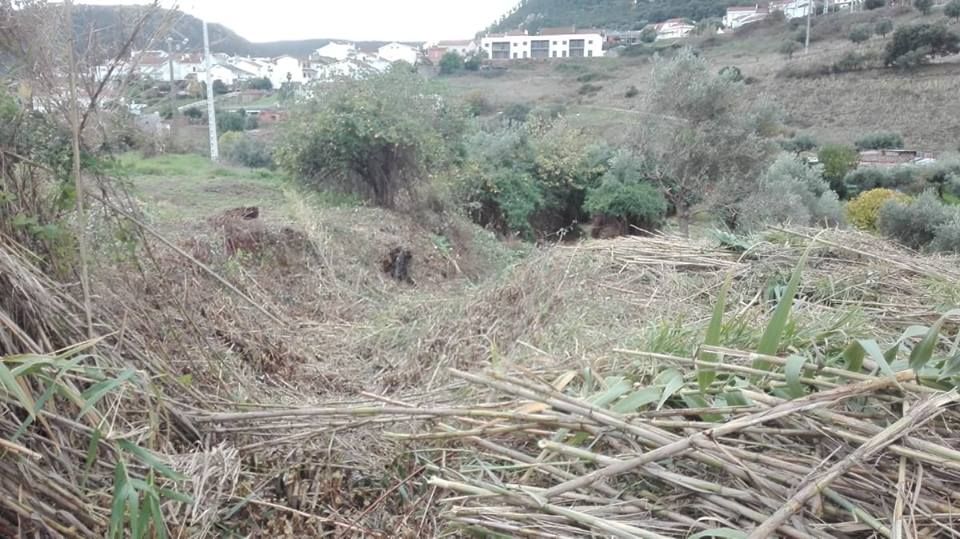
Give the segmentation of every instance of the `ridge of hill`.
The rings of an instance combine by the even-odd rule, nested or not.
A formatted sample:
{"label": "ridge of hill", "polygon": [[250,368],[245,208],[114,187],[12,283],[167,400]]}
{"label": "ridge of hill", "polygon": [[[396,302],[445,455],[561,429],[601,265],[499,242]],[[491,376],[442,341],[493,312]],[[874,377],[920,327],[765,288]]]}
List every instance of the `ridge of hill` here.
{"label": "ridge of hill", "polygon": [[523,0],[514,8],[487,29],[492,32],[500,32],[518,28],[523,28],[533,31],[543,27],[580,26],[622,30],[639,29],[649,23],[661,22],[671,18],[685,18],[700,20],[715,17],[723,17],[727,6],[738,4],[735,0]]}
{"label": "ridge of hill", "polygon": [[[76,5],[74,15],[74,26],[80,49],[90,46],[89,36],[97,35],[95,56],[109,56],[119,49],[134,22],[143,16],[144,12],[152,8],[141,6],[110,6]],[[265,42],[252,42],[223,25],[210,22],[209,27],[211,51],[233,55],[265,57],[274,57],[285,54],[297,56],[305,56],[330,42],[330,38]],[[174,17],[173,29],[169,32],[179,40],[187,39],[186,51],[194,51],[202,49],[202,20],[189,14],[163,9],[154,10],[148,18],[140,37],[134,45],[138,48],[166,48],[165,35],[159,36],[160,42],[154,41],[151,45],[150,40],[167,21],[170,16]],[[378,47],[389,42],[385,41],[362,41],[355,43],[360,47]]]}

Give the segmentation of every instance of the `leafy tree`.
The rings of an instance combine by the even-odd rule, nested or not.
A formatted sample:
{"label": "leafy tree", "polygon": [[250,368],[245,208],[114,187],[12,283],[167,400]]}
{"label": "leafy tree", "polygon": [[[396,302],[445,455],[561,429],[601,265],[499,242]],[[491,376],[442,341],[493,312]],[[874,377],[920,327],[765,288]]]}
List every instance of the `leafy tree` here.
{"label": "leafy tree", "polygon": [[887,0],[865,0],[864,5],[867,10],[873,10],[882,8],[887,6]]}
{"label": "leafy tree", "polygon": [[844,179],[849,172],[856,168],[859,160],[859,153],[853,148],[848,146],[832,144],[822,147],[818,153],[818,158],[820,163],[823,167],[823,176],[829,183],[831,188],[841,197],[845,197],[847,192]]}
{"label": "leafy tree", "polygon": [[216,111],[216,122],[218,131],[222,133],[231,132],[237,132],[244,131],[246,124],[246,112],[242,109],[238,111]]}
{"label": "leafy tree", "polygon": [[916,9],[925,15],[929,15],[931,12],[934,3],[933,0],[913,0],[913,4]]}
{"label": "leafy tree", "polygon": [[946,206],[932,190],[923,193],[914,200],[905,202],[890,201],[881,208],[877,222],[878,229],[885,235],[895,239],[913,249],[920,249],[927,246],[936,238],[938,228],[949,222],[957,210]]}
{"label": "leafy tree", "polygon": [[503,112],[503,118],[509,124],[520,124],[526,122],[527,119],[532,109],[531,105],[524,103],[513,103],[507,107]]}
{"label": "leafy tree", "polygon": [[954,19],[954,22],[960,22],[960,0],[951,0],[944,8],[944,15]]}
{"label": "leafy tree", "polygon": [[881,208],[889,202],[894,201],[905,203],[909,202],[910,197],[892,189],[880,188],[875,188],[862,193],[846,205],[846,211],[849,221],[858,228],[873,231],[877,229],[877,222]]}
{"label": "leafy tree", "polygon": [[737,223],[738,227],[746,229],[757,229],[772,224],[781,224],[790,223],[805,226],[822,224],[835,225],[842,221],[842,209],[836,193],[832,191],[822,175],[822,166],[810,166],[793,155],[784,153],[760,177],[755,190],[741,202]]}
{"label": "leafy tree", "polygon": [[295,178],[309,187],[337,186],[367,197],[377,205],[389,208],[396,206],[399,194],[449,168],[463,154],[462,139],[466,121],[459,107],[440,95],[435,87],[418,75],[401,70],[392,70],[359,80],[343,80],[324,85],[292,115],[292,120],[286,123],[277,156],[279,164]]}
{"label": "leafy tree", "polygon": [[790,139],[786,139],[779,142],[781,148],[785,151],[797,154],[807,151],[813,150],[817,148],[818,144],[815,138],[808,134],[801,134]]}
{"label": "leafy tree", "polygon": [[783,55],[789,59],[791,59],[796,52],[800,50],[801,46],[798,42],[793,40],[785,41],[778,47],[778,52]]}
{"label": "leafy tree", "polygon": [[464,69],[468,71],[479,71],[480,67],[481,67],[486,55],[484,51],[479,51],[475,53],[470,55],[464,62]]}
{"label": "leafy tree", "polygon": [[713,73],[706,61],[685,48],[672,60],[657,58],[652,77],[650,121],[641,129],[639,145],[646,162],[650,164],[650,176],[658,185],[675,210],[682,233],[688,233],[692,205],[701,200],[708,201],[711,206],[721,211],[727,211],[742,194],[751,190],[749,182],[757,177],[773,148],[768,138],[778,126],[773,110],[747,98],[744,84]]}
{"label": "leafy tree", "polygon": [[651,231],[660,227],[667,210],[667,203],[659,189],[645,179],[642,162],[634,156],[623,153],[616,156],[611,160],[609,169],[602,177],[598,186],[589,189],[586,194],[584,208],[590,215],[619,220],[624,230],[632,226]]}
{"label": "leafy tree", "polygon": [[213,90],[216,95],[222,95],[228,93],[229,89],[225,83],[221,80],[218,79],[213,81]]}
{"label": "leafy tree", "polygon": [[652,27],[648,26],[641,31],[639,38],[642,43],[652,43],[656,41],[658,34],[656,30]]}
{"label": "leafy tree", "polygon": [[903,148],[904,144],[902,136],[897,133],[872,133],[864,136],[856,140],[855,145],[858,150],[869,150],[890,149]]}
{"label": "leafy tree", "polygon": [[463,57],[454,51],[446,52],[441,59],[439,65],[441,74],[447,75],[455,73],[463,69],[464,65]]}
{"label": "leafy tree", "polygon": [[868,27],[864,25],[858,25],[852,29],[849,35],[849,38],[853,43],[858,44],[865,42],[869,40],[873,34],[873,31]]}
{"label": "leafy tree", "polygon": [[[893,31],[894,25],[893,21],[889,18],[885,18],[880,20],[875,24],[874,31],[875,33],[883,38],[885,38],[889,33]],[[960,0],[956,1],[960,2]]]}
{"label": "leafy tree", "polygon": [[954,54],[960,51],[960,35],[951,31],[944,24],[932,24],[923,23],[898,27],[893,35],[892,40],[888,42],[885,51],[885,64],[889,66],[894,65],[902,67],[907,67],[928,62],[931,58]]}
{"label": "leafy tree", "polygon": [[200,120],[204,115],[203,111],[197,107],[189,107],[184,112],[184,116],[191,120]]}

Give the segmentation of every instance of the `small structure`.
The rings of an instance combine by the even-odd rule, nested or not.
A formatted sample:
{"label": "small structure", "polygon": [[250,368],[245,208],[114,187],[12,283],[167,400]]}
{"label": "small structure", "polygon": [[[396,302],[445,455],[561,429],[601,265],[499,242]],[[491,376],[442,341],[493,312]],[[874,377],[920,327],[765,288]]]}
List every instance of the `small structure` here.
{"label": "small structure", "polygon": [[408,63],[412,66],[416,65],[419,55],[419,50],[411,46],[395,42],[382,46],[378,49],[377,54],[381,59],[391,63],[401,61]]}
{"label": "small structure", "polygon": [[356,47],[351,43],[330,42],[314,52],[315,56],[329,58],[336,60],[344,60],[357,53]]}
{"label": "small structure", "polygon": [[425,55],[430,62],[435,65],[439,63],[443,56],[449,52],[454,52],[465,58],[471,56],[480,48],[474,40],[442,40],[435,43],[429,44],[425,47]]}
{"label": "small structure", "polygon": [[723,26],[728,29],[734,30],[745,25],[763,20],[768,17],[769,11],[767,7],[758,4],[751,6],[732,6],[727,8],[726,14],[723,19]]}
{"label": "small structure", "polygon": [[295,83],[303,83],[305,79],[303,67],[299,59],[288,55],[283,55],[273,59],[272,64],[272,69],[268,75],[274,88],[278,89],[288,82]]}
{"label": "small structure", "polygon": [[936,155],[930,152],[926,152],[918,150],[898,149],[882,149],[880,150],[868,150],[860,152],[858,166],[863,167],[890,167],[907,164],[924,165],[930,164],[936,160]]}

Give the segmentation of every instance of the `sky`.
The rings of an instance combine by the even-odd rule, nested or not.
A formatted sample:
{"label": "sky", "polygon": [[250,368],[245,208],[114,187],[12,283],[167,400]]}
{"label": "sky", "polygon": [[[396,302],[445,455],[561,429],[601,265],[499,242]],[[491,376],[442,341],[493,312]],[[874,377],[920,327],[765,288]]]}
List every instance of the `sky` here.
{"label": "sky", "polygon": [[[163,7],[177,5],[185,12],[226,26],[248,40],[257,42],[319,38],[335,38],[357,40],[427,41],[441,39],[469,39],[516,5],[519,0],[177,0],[160,0]],[[148,3],[143,0],[77,0],[77,4],[126,5]]]}

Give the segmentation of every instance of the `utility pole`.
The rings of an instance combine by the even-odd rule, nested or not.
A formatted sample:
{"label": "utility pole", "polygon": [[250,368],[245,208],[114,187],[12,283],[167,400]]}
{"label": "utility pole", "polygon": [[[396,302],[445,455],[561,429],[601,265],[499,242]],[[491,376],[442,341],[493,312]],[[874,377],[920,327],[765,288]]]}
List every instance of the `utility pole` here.
{"label": "utility pole", "polygon": [[805,50],[804,54],[807,55],[809,54],[810,37],[811,25],[812,14],[814,9],[814,0],[808,0],[807,8],[808,12],[807,17],[806,31],[805,44]]}
{"label": "utility pole", "polygon": [[208,116],[208,121],[210,152],[210,159],[216,163],[219,159],[219,153],[217,132],[215,106],[212,75],[211,71],[212,63],[209,42],[208,24],[206,20],[203,21],[204,58],[206,74],[206,85]]}
{"label": "utility pole", "polygon": [[176,123],[177,119],[176,98],[177,94],[174,69],[174,49],[172,36],[167,36],[167,40],[168,50],[169,78],[170,86],[169,90],[170,124],[171,141],[176,142]]}

